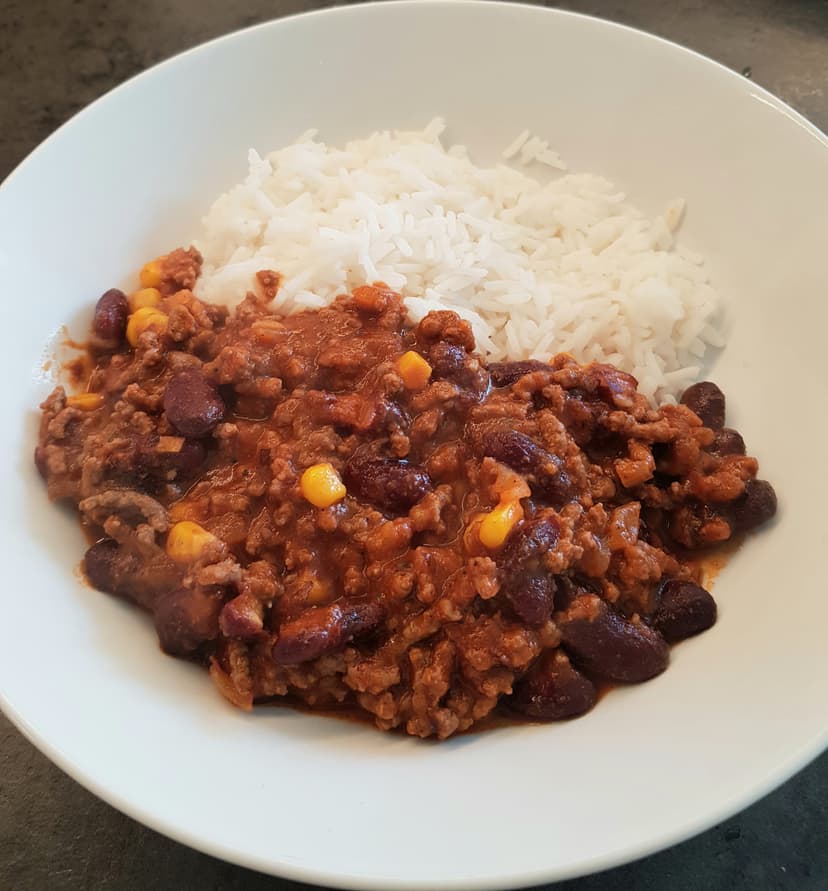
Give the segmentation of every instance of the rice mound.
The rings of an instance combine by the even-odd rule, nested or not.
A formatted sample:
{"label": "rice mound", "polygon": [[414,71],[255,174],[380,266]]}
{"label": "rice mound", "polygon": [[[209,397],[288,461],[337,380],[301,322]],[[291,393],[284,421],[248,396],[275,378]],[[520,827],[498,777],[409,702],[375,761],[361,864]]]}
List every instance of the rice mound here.
{"label": "rice mound", "polygon": [[194,240],[206,261],[196,293],[203,299],[235,305],[255,286],[255,272],[274,268],[284,277],[272,308],[285,313],[323,306],[355,286],[381,280],[404,294],[410,318],[416,323],[432,309],[452,309],[471,323],[479,348],[490,360],[544,358],[566,351],[582,362],[607,361],[633,374],[648,397],[668,401],[697,378],[706,348],[724,343],[715,325],[719,300],[705,273],[701,258],[675,245],[674,236],[685,208],[682,200],[673,201],[662,215],[650,220],[607,180],[597,175],[564,173],[565,166],[545,142],[525,131],[504,151],[504,159],[556,168],[556,175],[544,183],[505,163],[486,169],[473,164],[464,145],[445,148],[440,138],[446,124],[437,118],[420,132],[377,132],[338,149],[315,140],[315,130],[264,158],[251,149],[247,179],[216,199],[203,221],[203,236]]}

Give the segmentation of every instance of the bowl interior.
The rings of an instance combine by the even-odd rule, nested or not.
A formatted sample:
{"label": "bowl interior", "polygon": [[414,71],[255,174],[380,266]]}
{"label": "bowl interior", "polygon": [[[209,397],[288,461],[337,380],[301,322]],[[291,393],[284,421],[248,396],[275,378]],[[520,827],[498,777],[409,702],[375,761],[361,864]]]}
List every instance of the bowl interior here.
{"label": "bowl interior", "polygon": [[[0,189],[0,268],[10,332],[0,359],[8,386],[4,389],[2,544],[8,580],[0,596],[9,636],[0,650],[0,689],[5,709],[43,750],[95,792],[158,829],[212,853],[283,875],[350,887],[502,887],[570,876],[630,859],[703,828],[768,790],[825,745],[828,600],[810,559],[827,545],[821,509],[828,487],[812,449],[826,438],[822,355],[826,323],[824,239],[828,226],[828,154],[825,137],[772,96],[707,60],[646,35],[586,17],[529,7],[446,2],[351,7],[275,22],[202,46],[147,73],[91,106],[38,149]],[[604,173],[651,213],[678,195],[689,199],[681,241],[706,255],[727,307],[728,344],[710,372],[729,394],[729,421],[740,429],[780,495],[780,519],[738,553],[715,584],[721,619],[713,631],[676,648],[670,671],[647,685],[616,691],[581,721],[556,725],[508,728],[433,745],[275,708],[245,715],[223,704],[201,671],[159,655],[149,623],[134,610],[80,585],[75,569],[84,544],[72,513],[48,504],[31,462],[38,406],[57,370],[44,367],[64,324],[81,335],[95,299],[106,288],[127,282],[144,259],[190,240],[213,197],[244,175],[248,147],[267,152],[314,126],[328,143],[388,127],[419,128],[437,114],[447,117],[450,140],[469,144],[477,161],[491,162],[524,127],[549,140],[574,169]]]}

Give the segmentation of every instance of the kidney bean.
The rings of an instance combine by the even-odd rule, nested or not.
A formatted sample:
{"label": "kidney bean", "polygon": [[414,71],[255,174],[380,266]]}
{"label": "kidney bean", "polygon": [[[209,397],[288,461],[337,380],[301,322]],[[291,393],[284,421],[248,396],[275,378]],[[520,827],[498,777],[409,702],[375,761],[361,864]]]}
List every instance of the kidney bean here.
{"label": "kidney bean", "polygon": [[716,602],[707,590],[691,582],[674,579],[662,583],[656,595],[656,608],[653,614],[652,625],[671,644],[707,630],[715,623],[717,616]]}
{"label": "kidney bean", "polygon": [[326,606],[312,608],[281,627],[278,638],[272,649],[272,657],[277,664],[297,664],[309,661],[337,650],[359,636],[374,630],[382,622],[383,612],[379,603],[366,603],[356,604],[334,603]]}
{"label": "kidney bean", "polygon": [[118,551],[118,543],[112,539],[105,538],[92,545],[86,552],[83,562],[83,569],[90,584],[98,590],[108,593],[115,593],[118,583],[118,578],[115,566],[115,561]]}
{"label": "kidney bean", "polygon": [[123,340],[125,335],[129,312],[129,307],[126,295],[118,289],[109,289],[99,299],[95,308],[92,327],[94,333],[97,338],[111,348],[118,346]]}
{"label": "kidney bean", "polygon": [[432,374],[435,379],[446,379],[455,383],[460,387],[478,396],[487,391],[489,384],[489,374],[476,358],[467,353],[461,346],[443,341],[439,341],[430,348],[428,354],[428,360],[432,367]]}
{"label": "kidney bean", "polygon": [[516,578],[508,578],[503,584],[501,590],[510,603],[517,616],[528,625],[537,626],[543,625],[550,617],[554,607],[556,587],[555,580],[547,574],[522,574]]}
{"label": "kidney bean", "polygon": [[537,360],[526,360],[510,362],[490,363],[488,368],[493,386],[499,388],[509,386],[527,374],[539,371],[552,371],[551,365]]}
{"label": "kidney bean", "polygon": [[730,505],[730,513],[735,529],[739,531],[746,531],[756,528],[774,516],[777,510],[777,496],[771,484],[765,480],[754,479],[747,482],[744,494]]}
{"label": "kidney bean", "polygon": [[402,460],[386,458],[372,458],[354,455],[345,466],[343,477],[349,493],[386,511],[404,513],[423,498],[434,486],[427,472],[418,466]]}
{"label": "kidney bean", "polygon": [[219,617],[219,626],[223,635],[227,637],[234,637],[242,639],[251,639],[257,637],[263,630],[264,607],[261,601],[252,595],[245,592],[235,597],[224,605]]}
{"label": "kidney bean", "polygon": [[726,404],[725,395],[716,384],[708,381],[703,381],[695,384],[685,390],[681,397],[681,402],[695,412],[702,421],[704,425],[715,430],[724,427]]}
{"label": "kidney bean", "polygon": [[223,600],[221,593],[197,587],[192,589],[181,588],[157,597],[154,606],[154,621],[161,647],[166,653],[176,656],[191,656],[204,642],[217,638],[219,631],[219,616]]}
{"label": "kidney bean", "polygon": [[507,540],[506,544],[501,552],[499,562],[506,572],[516,573],[537,568],[544,554],[556,546],[560,533],[560,526],[555,516],[547,515],[528,520],[519,525]]}
{"label": "kidney bean", "polygon": [[515,685],[513,695],[507,702],[512,708],[528,717],[543,720],[557,720],[574,717],[588,711],[595,703],[597,695],[594,685],[574,668],[564,652],[560,649],[544,653],[526,675]]}
{"label": "kidney bean", "polygon": [[643,624],[631,622],[619,615],[597,598],[589,598],[593,601],[594,613],[590,618],[563,618],[558,622],[562,635],[563,645],[576,664],[588,672],[614,681],[635,683],[647,680],[662,672],[667,666],[669,659],[669,648],[663,637],[656,631]]}
{"label": "kidney bean", "polygon": [[622,408],[628,408],[632,405],[638,386],[638,380],[631,375],[611,365],[598,363],[590,365],[590,377],[595,387],[595,391],[604,402]]}
{"label": "kidney bean", "polygon": [[164,396],[164,407],[168,420],[176,430],[184,436],[197,438],[204,436],[212,430],[224,415],[225,405],[215,386],[207,379],[199,369],[185,368],[175,373],[167,384]]}
{"label": "kidney bean", "polygon": [[411,421],[410,417],[406,410],[397,404],[387,400],[383,400],[378,408],[376,426],[388,431],[406,433],[410,427]]}
{"label": "kidney bean", "polygon": [[573,485],[571,479],[556,458],[555,463],[558,468],[557,473],[548,473],[542,476],[535,474],[535,480],[532,481],[535,494],[551,504],[559,507],[566,503],[573,495]]}
{"label": "kidney bean", "polygon": [[484,434],[481,440],[481,450],[484,455],[492,457],[521,473],[533,473],[538,468],[542,469],[552,461],[551,456],[528,436],[513,430],[496,430]]}
{"label": "kidney bean", "polygon": [[561,505],[570,497],[572,490],[572,483],[559,458],[546,451],[529,437],[514,430],[496,430],[485,433],[481,439],[480,446],[482,454],[493,458],[527,477],[535,492],[542,498],[556,505]]}
{"label": "kidney bean", "polygon": [[722,457],[730,455],[740,455],[744,456],[746,453],[746,448],[744,440],[740,433],[734,429],[725,427],[715,431],[713,443],[706,449],[712,454]]}
{"label": "kidney bean", "polygon": [[521,620],[530,625],[541,625],[549,619],[553,610],[556,591],[555,579],[546,571],[542,561],[543,555],[557,544],[560,528],[554,517],[539,517],[522,523],[510,536],[499,558],[503,579],[501,593],[506,599],[514,612]]}
{"label": "kidney bean", "polygon": [[439,341],[428,350],[428,358],[434,377],[451,378],[460,374],[465,367],[467,355],[466,351],[460,346],[443,341]]}

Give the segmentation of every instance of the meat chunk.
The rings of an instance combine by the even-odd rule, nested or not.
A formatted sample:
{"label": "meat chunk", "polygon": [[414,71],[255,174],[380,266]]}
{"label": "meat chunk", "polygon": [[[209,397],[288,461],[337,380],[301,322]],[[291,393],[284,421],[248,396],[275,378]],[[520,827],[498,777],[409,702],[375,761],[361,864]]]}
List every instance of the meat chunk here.
{"label": "meat chunk", "polygon": [[273,659],[280,664],[292,664],[306,662],[338,649],[351,640],[376,628],[382,617],[382,607],[375,603],[356,604],[334,604],[309,610],[297,619],[282,626],[276,643],[273,648]]}
{"label": "meat chunk", "polygon": [[195,248],[191,247],[187,249],[177,248],[164,257],[161,262],[161,281],[159,287],[166,293],[173,293],[182,289],[190,290],[194,288],[200,272],[203,258]]}
{"label": "meat chunk", "polygon": [[170,525],[168,511],[155,499],[145,494],[130,489],[111,489],[89,497],[81,501],[78,507],[88,523],[103,528],[107,519],[113,516],[117,516],[129,525],[146,524],[158,533],[165,533]]}
{"label": "meat chunk", "polygon": [[[772,519],[777,498],[737,432],[724,426],[724,396],[708,382],[687,390],[682,404],[653,407],[628,373],[605,363],[579,364],[572,356],[490,363],[476,352],[471,324],[452,311],[434,311],[412,326],[401,297],[382,282],[367,283],[320,309],[279,316],[267,306],[281,284],[277,270],[259,270],[252,291],[233,312],[203,302],[193,293],[203,260],[191,247],[152,261],[140,273],[167,328],[126,338],[129,299],[119,290],[106,291],[97,304],[86,367],[92,368],[85,399],[58,388],[44,401],[34,461],[50,497],[74,503],[84,524],[99,539],[87,549],[82,566],[90,585],[150,611],[163,651],[207,665],[219,692],[240,709],[262,700],[286,700],[309,709],[353,709],[381,728],[441,740],[479,725],[495,712],[527,720],[568,720],[594,707],[600,682],[637,683],[657,675],[669,664],[669,644],[711,627],[717,611],[689,551],[705,552]],[[304,475],[314,466],[337,484],[335,498],[321,497]]]}

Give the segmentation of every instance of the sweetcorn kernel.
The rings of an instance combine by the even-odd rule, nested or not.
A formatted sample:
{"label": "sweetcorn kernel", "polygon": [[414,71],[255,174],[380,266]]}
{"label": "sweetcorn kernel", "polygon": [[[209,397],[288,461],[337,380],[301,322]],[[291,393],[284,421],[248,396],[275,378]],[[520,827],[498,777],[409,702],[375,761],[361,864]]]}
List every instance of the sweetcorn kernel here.
{"label": "sweetcorn kernel", "polygon": [[139,278],[142,288],[157,288],[162,280],[161,258],[158,258],[145,264],[140,271]]}
{"label": "sweetcorn kernel", "polygon": [[104,396],[100,393],[88,392],[67,397],[67,406],[75,408],[84,411],[92,411],[100,407],[104,404]]}
{"label": "sweetcorn kernel", "polygon": [[523,509],[520,501],[513,500],[502,501],[485,516],[479,527],[479,539],[487,548],[494,549],[501,547],[504,543],[514,527],[523,519]]}
{"label": "sweetcorn kernel", "polygon": [[300,479],[300,489],[304,498],[316,507],[323,508],[331,506],[344,498],[347,490],[333,466],[329,463],[319,463],[308,468],[304,471]]}
{"label": "sweetcorn kernel", "polygon": [[146,306],[137,310],[129,317],[126,332],[127,340],[133,347],[137,346],[140,337],[147,329],[152,329],[161,334],[166,332],[168,324],[168,315],[150,306]]}
{"label": "sweetcorn kernel", "polygon": [[169,557],[176,562],[187,563],[195,561],[201,554],[206,546],[211,542],[216,540],[214,535],[195,522],[188,520],[182,520],[174,525],[170,530],[167,539],[166,550]]}
{"label": "sweetcorn kernel", "polygon": [[414,351],[408,351],[397,361],[397,369],[406,388],[414,390],[422,389],[427,383],[432,373],[432,369],[430,365],[421,355]]}
{"label": "sweetcorn kernel", "polygon": [[146,287],[138,290],[131,294],[128,300],[130,311],[134,313],[138,310],[147,307],[156,307],[161,303],[162,296],[159,290],[153,287]]}

